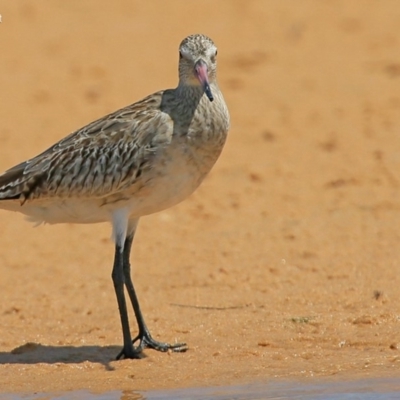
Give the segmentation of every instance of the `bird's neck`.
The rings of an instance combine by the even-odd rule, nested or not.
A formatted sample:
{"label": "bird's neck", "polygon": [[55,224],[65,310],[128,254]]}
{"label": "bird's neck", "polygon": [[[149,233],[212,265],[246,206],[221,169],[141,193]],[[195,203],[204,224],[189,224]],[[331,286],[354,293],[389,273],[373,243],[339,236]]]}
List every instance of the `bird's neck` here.
{"label": "bird's neck", "polygon": [[[177,88],[176,89],[176,95],[183,100],[192,102],[198,104],[203,97],[204,96],[203,102],[205,100],[209,101],[206,97],[204,93],[204,89],[199,85],[179,82],[179,84]],[[212,81],[210,84],[211,89],[216,86],[215,85]]]}

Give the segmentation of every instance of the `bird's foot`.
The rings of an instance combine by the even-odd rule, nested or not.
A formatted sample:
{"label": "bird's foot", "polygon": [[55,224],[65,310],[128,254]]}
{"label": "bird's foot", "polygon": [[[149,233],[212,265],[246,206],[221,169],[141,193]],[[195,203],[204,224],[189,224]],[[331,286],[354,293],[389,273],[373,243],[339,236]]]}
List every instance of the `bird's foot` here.
{"label": "bird's foot", "polygon": [[165,352],[169,351],[178,352],[186,352],[188,349],[186,343],[176,343],[172,344],[161,342],[154,340],[148,331],[143,334],[136,337],[131,343],[134,343],[139,340],[139,344],[136,348],[142,350],[145,348],[150,348],[158,351]]}
{"label": "bird's foot", "polygon": [[[146,348],[150,348],[158,351],[165,352],[169,351],[176,352],[185,352],[188,348],[186,343],[176,343],[172,344],[161,342],[154,340],[148,331],[143,332],[145,333],[139,335],[133,339],[130,345],[125,345],[121,351],[116,358],[118,360],[122,358],[127,359],[140,359],[144,357],[142,351]],[[139,344],[135,347],[134,344],[139,340]]]}
{"label": "bird's foot", "polygon": [[136,348],[133,345],[133,343],[129,343],[129,345],[124,345],[124,346],[118,355],[117,354],[116,360],[125,359],[140,359],[144,357],[143,352],[142,354],[142,349]]}

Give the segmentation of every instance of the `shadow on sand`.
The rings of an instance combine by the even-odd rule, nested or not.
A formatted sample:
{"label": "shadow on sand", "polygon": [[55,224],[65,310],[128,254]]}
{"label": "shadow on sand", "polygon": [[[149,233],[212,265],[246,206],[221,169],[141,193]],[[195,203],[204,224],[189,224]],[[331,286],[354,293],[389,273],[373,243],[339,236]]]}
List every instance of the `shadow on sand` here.
{"label": "shadow on sand", "polygon": [[121,348],[120,346],[48,346],[37,343],[30,342],[16,348],[9,352],[0,352],[0,364],[27,364],[46,363],[50,364],[59,363],[81,363],[87,361],[102,364],[108,370],[113,370],[114,368],[110,366],[110,362],[114,361]]}

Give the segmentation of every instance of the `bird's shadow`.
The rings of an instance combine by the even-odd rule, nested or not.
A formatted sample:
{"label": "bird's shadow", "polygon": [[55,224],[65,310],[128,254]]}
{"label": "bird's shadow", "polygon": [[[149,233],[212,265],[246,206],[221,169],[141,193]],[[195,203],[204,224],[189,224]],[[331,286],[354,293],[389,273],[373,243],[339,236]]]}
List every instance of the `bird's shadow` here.
{"label": "bird's shadow", "polygon": [[42,363],[53,364],[57,363],[72,364],[81,363],[87,361],[102,364],[106,370],[114,370],[110,363],[115,360],[117,355],[121,350],[120,346],[69,346],[49,346],[30,342],[16,348],[8,352],[0,352],[0,365],[5,364],[33,364]]}

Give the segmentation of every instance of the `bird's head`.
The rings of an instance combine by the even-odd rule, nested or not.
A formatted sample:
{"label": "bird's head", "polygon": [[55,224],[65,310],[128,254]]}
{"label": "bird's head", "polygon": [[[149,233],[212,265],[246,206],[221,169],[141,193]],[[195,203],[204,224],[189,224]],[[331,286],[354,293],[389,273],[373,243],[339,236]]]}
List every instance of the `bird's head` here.
{"label": "bird's head", "polygon": [[210,84],[214,82],[216,78],[216,64],[217,48],[211,39],[204,35],[200,34],[196,34],[186,37],[181,43],[179,49],[179,54],[180,58],[179,63],[179,72],[180,82],[186,85],[197,86],[201,86],[210,101],[213,101],[213,95],[210,88]]}

